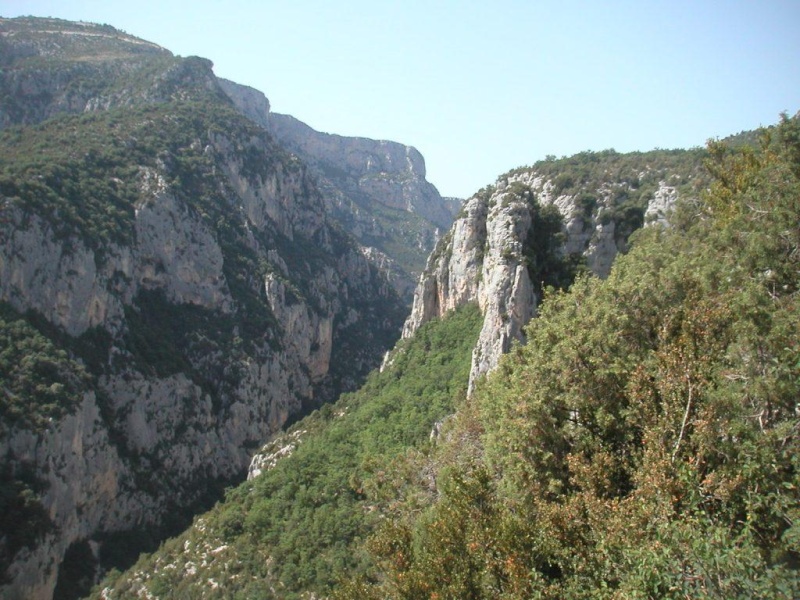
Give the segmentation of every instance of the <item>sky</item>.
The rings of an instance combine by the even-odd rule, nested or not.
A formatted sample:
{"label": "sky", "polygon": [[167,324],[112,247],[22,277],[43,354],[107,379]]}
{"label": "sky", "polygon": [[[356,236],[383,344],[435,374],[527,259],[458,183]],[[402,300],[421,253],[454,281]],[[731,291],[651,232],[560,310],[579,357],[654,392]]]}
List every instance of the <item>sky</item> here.
{"label": "sky", "polygon": [[637,0],[633,1],[521,0],[400,0],[250,0],[194,0],[190,2],[169,0],[0,0],[0,17],[34,15],[103,23],[156,43],[181,56],[198,55],[212,60],[216,75],[259,89],[268,97],[274,112],[290,114],[317,130],[335,134],[392,140],[416,147],[425,156],[428,178],[444,196],[468,197],[506,171],[551,156],[561,157],[587,150],[647,151],[656,148],[686,148],[704,145],[706,141],[777,122],[781,113],[800,111],[800,0]]}

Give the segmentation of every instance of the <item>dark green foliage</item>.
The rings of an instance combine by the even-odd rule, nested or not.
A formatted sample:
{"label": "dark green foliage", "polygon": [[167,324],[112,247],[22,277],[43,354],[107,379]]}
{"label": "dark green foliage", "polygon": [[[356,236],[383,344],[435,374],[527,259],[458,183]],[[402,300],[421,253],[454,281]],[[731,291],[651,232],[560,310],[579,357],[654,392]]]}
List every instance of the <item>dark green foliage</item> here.
{"label": "dark green foliage", "polygon": [[542,298],[545,288],[567,289],[586,262],[581,255],[566,255],[563,250],[566,237],[564,230],[564,220],[557,207],[550,205],[542,206],[531,188],[519,182],[514,182],[506,187],[503,203],[507,203],[513,200],[522,204],[530,215],[530,226],[524,237],[522,252],[522,259],[527,269],[537,297]]}
{"label": "dark green foliage", "polygon": [[799,597],[800,537],[800,429],[796,409],[800,390],[798,272],[800,266],[798,117],[784,119],[759,150],[709,148],[715,181],[702,206],[682,207],[671,230],[654,229],[637,234],[630,254],[618,260],[607,281],[580,278],[569,291],[549,295],[527,330],[528,344],[512,352],[457,416],[450,444],[440,449],[436,501],[398,508],[384,530],[369,542],[381,576],[357,579],[342,587],[336,598],[789,598]]}
{"label": "dark green foliage", "polygon": [[[223,388],[235,388],[239,380],[237,362],[246,359],[246,351],[253,351],[252,345],[260,337],[257,331],[242,329],[241,338],[238,332],[242,324],[232,315],[190,304],[176,304],[168,300],[160,290],[147,291],[143,290],[135,300],[135,305],[126,308],[126,321],[129,329],[123,343],[133,356],[140,371],[161,377],[165,377],[181,372],[189,376],[215,399],[222,397]],[[225,355],[226,361],[218,360]]]}
{"label": "dark green foliage", "polygon": [[531,166],[511,171],[509,175],[522,170],[532,170],[545,177],[551,178],[556,195],[574,193],[583,189],[597,189],[600,182],[613,186],[623,184],[642,193],[653,190],[657,187],[659,180],[665,179],[668,174],[673,176],[673,181],[666,181],[670,185],[687,186],[683,191],[699,192],[702,188],[697,186],[705,177],[698,167],[706,152],[702,147],[689,150],[666,150],[658,149],[647,152],[618,153],[612,149],[598,152],[583,152],[559,159],[540,161]]}
{"label": "dark green foliage", "polygon": [[537,296],[541,298],[546,288],[565,289],[572,283],[585,261],[581,255],[566,255],[562,250],[565,239],[563,218],[557,208],[552,205],[543,207],[535,200],[529,203],[531,214],[531,226],[526,238],[523,254],[531,281]]}
{"label": "dark green foliage", "polygon": [[52,422],[73,411],[82,399],[82,394],[89,390],[90,378],[82,365],[71,358],[65,350],[59,348],[43,335],[24,318],[3,302],[0,306],[0,380],[3,384],[0,400],[0,417],[7,426],[17,426],[41,431]]}
{"label": "dark green foliage", "polygon": [[[0,303],[0,419],[3,430],[26,429],[37,435],[65,416],[74,412],[92,386],[92,379],[81,364],[43,333],[36,324],[44,319],[34,314],[23,316],[5,303]],[[26,465],[18,463],[12,467],[15,457],[10,453],[6,458],[11,461],[1,465],[0,486],[0,583],[6,578],[6,571],[16,554],[23,548],[33,548],[45,534],[53,531],[53,525],[41,502],[41,495],[45,490],[37,474],[31,472]]]}
{"label": "dark green foliage", "polygon": [[[225,502],[201,519],[202,523],[137,566],[152,573],[147,585],[153,594],[157,589],[162,597],[224,597],[297,598],[302,591],[324,592],[346,573],[364,573],[371,564],[368,557],[359,547],[381,518],[373,503],[366,501],[367,489],[378,489],[391,473],[396,456],[411,447],[425,447],[433,424],[452,411],[466,389],[471,352],[481,323],[477,307],[468,306],[440,321],[422,327],[413,339],[403,342],[392,354],[390,366],[381,373],[373,373],[362,389],[320,409],[296,425],[274,445],[275,450],[291,442],[297,446],[290,457],[279,460],[275,466],[256,479],[229,492]],[[170,561],[201,560],[188,558],[186,548],[206,548],[223,545],[232,555],[228,562],[220,560],[188,577],[182,567],[174,571],[155,566]],[[112,583],[116,594],[124,598],[132,584],[124,576]],[[209,577],[224,584],[216,591],[206,584]]]}

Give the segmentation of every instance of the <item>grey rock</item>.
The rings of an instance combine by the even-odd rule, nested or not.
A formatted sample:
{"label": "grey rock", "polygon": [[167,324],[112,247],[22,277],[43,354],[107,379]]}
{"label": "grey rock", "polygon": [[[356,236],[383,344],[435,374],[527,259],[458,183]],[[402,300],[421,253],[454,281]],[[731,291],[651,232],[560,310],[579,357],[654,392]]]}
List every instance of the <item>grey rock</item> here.
{"label": "grey rock", "polygon": [[[466,303],[475,302],[480,306],[484,319],[479,339],[473,351],[469,390],[473,390],[477,380],[496,367],[501,355],[509,351],[513,343],[525,343],[524,326],[536,315],[537,298],[523,260],[522,251],[529,235],[536,235],[535,227],[531,230],[531,215],[528,205],[509,194],[512,184],[519,183],[529,188],[541,206],[556,206],[564,221],[562,253],[570,255],[583,255],[589,270],[600,278],[608,276],[616,255],[627,250],[627,237],[619,234],[612,219],[605,218],[612,211],[614,194],[619,189],[610,184],[603,184],[593,192],[597,199],[596,209],[589,215],[578,205],[576,195],[556,194],[553,182],[532,169],[522,169],[500,178],[489,193],[479,193],[466,201],[461,212],[430,258],[416,288],[411,312],[403,328],[403,337],[410,337],[424,323]],[[678,197],[677,189],[662,183],[649,202],[646,213],[648,222],[666,222],[666,217]]]}

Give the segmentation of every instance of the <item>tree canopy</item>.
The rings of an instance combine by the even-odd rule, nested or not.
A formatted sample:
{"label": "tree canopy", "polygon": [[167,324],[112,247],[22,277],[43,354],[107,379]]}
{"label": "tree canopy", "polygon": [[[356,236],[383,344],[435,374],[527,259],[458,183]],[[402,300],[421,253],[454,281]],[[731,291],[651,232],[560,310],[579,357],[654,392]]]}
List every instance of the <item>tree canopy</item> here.
{"label": "tree canopy", "polygon": [[416,503],[396,510],[383,530],[368,543],[381,569],[369,577],[351,578],[337,590],[336,598],[787,598],[800,597],[800,518],[798,462],[800,377],[798,283],[800,245],[800,120],[784,116],[777,128],[764,132],[759,149],[710,144],[707,165],[714,181],[702,200],[680,206],[671,228],[650,227],[635,235],[632,252],[618,260],[608,280],[580,277],[568,292],[551,291],[527,331],[528,344],[509,353],[454,420],[448,442],[437,449],[436,498],[422,509]]}

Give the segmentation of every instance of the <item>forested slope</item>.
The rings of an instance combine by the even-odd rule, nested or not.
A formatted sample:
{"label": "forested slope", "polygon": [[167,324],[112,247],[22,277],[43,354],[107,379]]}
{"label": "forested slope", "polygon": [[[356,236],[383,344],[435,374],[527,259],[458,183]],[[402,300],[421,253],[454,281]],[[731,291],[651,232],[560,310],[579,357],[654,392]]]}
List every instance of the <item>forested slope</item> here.
{"label": "forested slope", "polygon": [[394,500],[391,484],[397,468],[408,470],[415,461],[420,461],[436,422],[453,412],[466,393],[471,348],[477,337],[480,320],[476,306],[466,306],[442,320],[428,324],[394,350],[384,371],[372,373],[364,387],[302,420],[264,449],[263,474],[232,490],[214,510],[198,518],[188,532],[164,544],[156,553],[143,557],[128,573],[113,573],[97,589],[94,597],[111,598],[151,597],[166,598],[300,598],[302,592],[326,593],[345,574],[372,572],[372,559],[363,549],[363,542],[383,519],[384,506]]}
{"label": "forested slope", "polygon": [[511,351],[460,411],[428,465],[435,470],[436,500],[421,507],[416,494],[394,511],[383,530],[368,543],[382,569],[368,577],[353,578],[334,595],[338,598],[787,598],[799,597],[800,517],[798,464],[800,375],[798,292],[800,257],[800,122],[793,116],[765,133],[758,150],[710,144],[707,165],[714,180],[702,201],[683,204],[673,217],[671,228],[650,227],[634,236],[631,253],[617,260],[607,280],[580,278],[568,292],[550,292],[527,330],[527,345]]}

